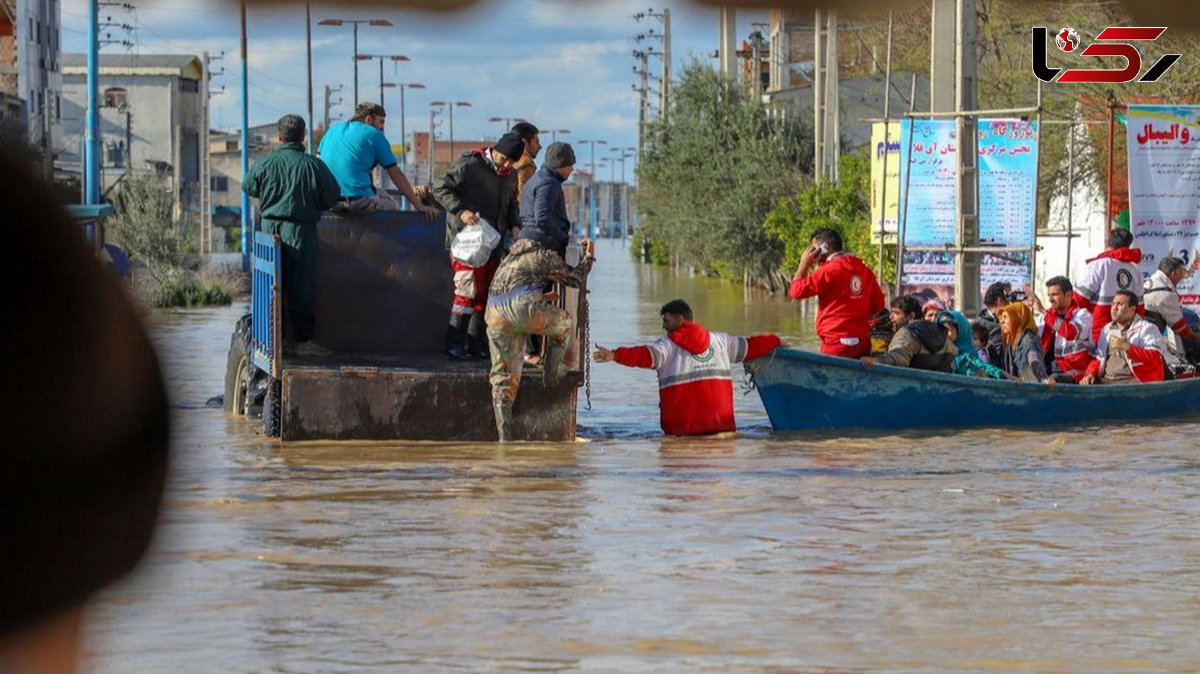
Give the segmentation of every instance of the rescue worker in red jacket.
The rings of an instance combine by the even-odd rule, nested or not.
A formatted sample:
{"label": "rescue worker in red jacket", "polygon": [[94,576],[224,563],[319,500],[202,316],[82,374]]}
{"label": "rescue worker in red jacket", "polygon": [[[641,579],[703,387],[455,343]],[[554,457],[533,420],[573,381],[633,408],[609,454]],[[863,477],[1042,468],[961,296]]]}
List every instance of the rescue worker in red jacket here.
{"label": "rescue worker in red jacket", "polygon": [[611,350],[598,345],[593,357],[597,363],[615,361],[626,366],[657,370],[659,383],[661,427],[666,434],[682,436],[711,434],[736,431],[733,403],[732,363],[752,360],[765,355],[783,343],[775,334],[746,337],[737,337],[718,332],[711,332],[694,322],[691,308],[682,300],[673,300],[662,307],[660,313],[666,335],[648,346],[624,347]]}
{"label": "rescue worker in red jacket", "polygon": [[825,354],[853,358],[868,356],[871,351],[870,331],[872,318],[885,308],[885,298],[874,274],[859,258],[843,250],[842,238],[838,232],[829,228],[820,228],[813,233],[810,244],[801,257],[798,269],[789,289],[789,296],[796,300],[817,296],[819,301],[816,322],[816,332],[821,342],[820,351]]}
{"label": "rescue worker in red jacket", "polygon": [[1141,297],[1143,282],[1139,266],[1142,259],[1141,249],[1132,248],[1133,236],[1127,229],[1112,229],[1106,237],[1106,250],[1096,257],[1088,260],[1082,278],[1075,283],[1074,297],[1078,305],[1092,313],[1092,343],[1099,345],[1101,333],[1111,319],[1113,299],[1118,290],[1131,291],[1137,299],[1136,304],[1138,315],[1145,314]]}

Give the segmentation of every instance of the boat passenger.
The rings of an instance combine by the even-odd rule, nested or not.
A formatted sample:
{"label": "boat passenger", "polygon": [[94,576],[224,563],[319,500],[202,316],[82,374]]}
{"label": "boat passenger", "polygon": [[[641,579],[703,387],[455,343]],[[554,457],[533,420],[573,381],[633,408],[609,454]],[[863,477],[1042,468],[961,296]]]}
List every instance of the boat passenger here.
{"label": "boat passenger", "polygon": [[1045,368],[1044,356],[1038,336],[1036,323],[1029,307],[1021,302],[1015,302],[1007,305],[1002,309],[999,317],[1004,342],[1001,362],[1007,372],[1023,382],[1041,383],[1052,387],[1057,381],[1048,375]]}
{"label": "boat passenger", "polygon": [[926,321],[936,322],[936,317],[939,312],[947,309],[946,304],[936,297],[925,300],[922,306],[923,316]]}
{"label": "boat passenger", "polygon": [[1092,340],[1092,317],[1090,312],[1079,304],[1074,295],[1072,283],[1065,277],[1057,276],[1046,281],[1046,286],[1050,305],[1043,317],[1043,325],[1041,331],[1041,343],[1051,375],[1062,382],[1065,376],[1076,383],[1083,377],[1090,363],[1094,360],[1095,346]]}
{"label": "boat passenger", "polygon": [[1118,290],[1112,300],[1111,313],[1112,321],[1106,325],[1097,348],[1098,356],[1079,383],[1086,385],[1096,384],[1144,383],[1162,381],[1165,376],[1165,364],[1162,353],[1165,347],[1162,335],[1151,323],[1136,314],[1137,296],[1130,290]]}
{"label": "boat passenger", "polygon": [[1008,297],[1011,291],[1011,284],[1004,282],[995,282],[988,287],[983,297],[983,301],[985,308],[978,313],[976,321],[988,329],[987,354],[987,362],[998,364],[1002,362],[1002,347],[1003,341],[999,324],[999,313],[1008,303]]}
{"label": "boat passenger", "polygon": [[[1145,319],[1151,320],[1152,316],[1160,317],[1163,324],[1159,329],[1165,329],[1166,358],[1169,364],[1173,365],[1200,361],[1200,332],[1192,330],[1183,314],[1180,297],[1177,289],[1178,283],[1192,274],[1181,258],[1167,257],[1160,262],[1158,269],[1144,284]],[[1200,261],[1200,255],[1196,259]]]}
{"label": "boat passenger", "polygon": [[[447,212],[446,222],[448,243],[461,229],[478,226],[481,220],[485,220],[497,230],[503,242],[512,227],[520,225],[517,197],[517,178],[511,166],[525,153],[525,146],[519,134],[508,132],[491,147],[473,149],[457,157],[434,188],[435,197]],[[454,359],[489,358],[483,313],[486,307],[489,287],[500,261],[502,246],[497,246],[485,264],[477,269],[450,258],[454,276],[454,295],[446,342],[446,354]]]}
{"label": "boat passenger", "polygon": [[884,308],[884,297],[875,275],[858,257],[844,250],[841,234],[830,228],[820,228],[813,233],[809,246],[802,254],[797,271],[789,288],[789,296],[796,300],[817,296],[819,301],[816,322],[816,331],[821,342],[820,351],[825,354],[853,358],[865,356],[871,352],[871,321],[873,316]]}
{"label": "boat passenger", "polygon": [[384,134],[386,111],[379,103],[363,102],[357,105],[353,119],[332,125],[324,134],[318,148],[318,155],[329,167],[340,187],[340,198],[333,208],[334,212],[356,214],[400,210],[400,203],[384,190],[375,188],[370,172],[377,166],[382,169],[414,208],[433,220],[438,216],[438,209],[423,205],[422,201],[428,192],[423,186],[415,189],[397,166],[397,161]]}
{"label": "boat passenger", "polygon": [[972,338],[972,343],[975,351],[981,361],[990,364],[990,358],[987,347],[989,336],[989,331],[987,327],[978,321],[970,323]]}
{"label": "boat passenger", "polygon": [[1142,259],[1141,249],[1131,248],[1133,236],[1128,229],[1112,229],[1106,239],[1106,250],[1098,256],[1088,261],[1082,278],[1075,283],[1074,295],[1080,306],[1089,310],[1092,315],[1092,342],[1098,346],[1101,332],[1111,319],[1111,305],[1118,289],[1135,293],[1137,310],[1140,315],[1144,312],[1140,295],[1142,288],[1139,266]]}
{"label": "boat passenger", "polygon": [[916,299],[910,296],[900,296],[891,301],[891,319],[896,332],[886,353],[877,357],[864,357],[859,360],[864,368],[870,368],[876,363],[895,366],[946,372],[952,372],[954,359],[958,353],[957,347],[948,337],[946,329],[937,323],[917,319],[921,309]]}
{"label": "boat passenger", "polygon": [[499,267],[492,282],[485,315],[492,365],[489,380],[492,387],[493,406],[500,443],[512,441],[512,411],[519,387],[528,337],[535,334],[547,337],[549,342],[544,373],[545,386],[557,386],[563,375],[563,362],[575,324],[570,314],[557,304],[558,294],[545,291],[551,283],[561,283],[573,287],[581,287],[592,266],[594,251],[591,241],[584,241],[585,257],[575,268],[570,267],[554,247],[532,238],[521,238],[513,246]]}
{"label": "boat passenger", "polygon": [[953,362],[952,371],[957,374],[1002,380],[1011,378],[1005,371],[981,360],[973,344],[973,334],[968,321],[964,315],[956,311],[948,310],[939,310],[935,316],[934,322],[946,327],[948,339],[955,344],[958,353]]}
{"label": "boat passenger", "polygon": [[648,346],[624,347],[611,350],[598,345],[593,357],[597,363],[614,361],[626,366],[656,370],[659,382],[661,427],[666,434],[682,436],[701,435],[735,431],[731,363],[751,360],[764,356],[783,344],[777,335],[770,334],[747,337],[737,337],[718,332],[711,332],[694,322],[692,310],[685,301],[677,299],[667,303],[660,311],[663,328],[668,334]]}

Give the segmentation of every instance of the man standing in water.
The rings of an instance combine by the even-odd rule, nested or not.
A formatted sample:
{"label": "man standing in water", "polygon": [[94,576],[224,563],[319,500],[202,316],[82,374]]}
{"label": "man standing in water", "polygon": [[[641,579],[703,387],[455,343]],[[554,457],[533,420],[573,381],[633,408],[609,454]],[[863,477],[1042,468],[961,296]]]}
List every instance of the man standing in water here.
{"label": "man standing in water", "polygon": [[624,347],[613,350],[598,346],[592,357],[599,363],[614,361],[626,366],[655,369],[659,380],[661,425],[666,434],[679,436],[702,435],[736,431],[733,403],[731,364],[755,359],[765,355],[783,344],[777,335],[771,334],[748,337],[735,337],[721,332],[711,332],[694,322],[692,310],[684,300],[678,299],[667,303],[660,310],[663,328],[668,334],[648,346]]}
{"label": "man standing in water", "polygon": [[531,335],[544,335],[549,341],[544,372],[544,384],[549,387],[556,386],[564,374],[564,357],[570,345],[574,321],[568,312],[557,304],[558,294],[545,291],[548,285],[557,282],[573,287],[582,287],[595,259],[592,242],[584,241],[585,256],[578,266],[571,268],[552,246],[533,238],[521,238],[512,247],[497,271],[492,283],[485,314],[492,366],[489,380],[492,386],[494,412],[500,443],[513,440],[512,411],[521,378],[527,339]]}

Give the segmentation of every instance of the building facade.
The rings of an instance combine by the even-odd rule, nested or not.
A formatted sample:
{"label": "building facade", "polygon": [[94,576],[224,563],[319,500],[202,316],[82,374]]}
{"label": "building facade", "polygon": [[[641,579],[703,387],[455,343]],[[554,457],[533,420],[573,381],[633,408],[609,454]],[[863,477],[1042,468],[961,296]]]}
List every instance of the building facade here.
{"label": "building facade", "polygon": [[[61,7],[58,0],[0,0],[0,94],[23,101],[23,120],[27,127],[29,140],[50,157],[63,148],[62,123],[61,27]],[[18,106],[5,100],[6,114]]]}
{"label": "building facade", "polygon": [[[202,83],[204,67],[200,57],[188,55],[101,55],[99,67],[99,127],[101,150],[102,191],[106,192],[127,174],[153,172],[169,177],[176,200],[177,214],[198,213],[200,208],[201,153],[202,131],[208,123]],[[85,54],[63,54],[63,112],[64,160],[68,165],[81,166],[87,103]]]}

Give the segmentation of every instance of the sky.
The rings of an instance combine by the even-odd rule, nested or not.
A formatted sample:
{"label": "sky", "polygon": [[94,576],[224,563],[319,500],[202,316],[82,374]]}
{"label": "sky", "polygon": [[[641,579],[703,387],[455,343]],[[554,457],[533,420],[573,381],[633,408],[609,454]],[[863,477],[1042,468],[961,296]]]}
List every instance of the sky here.
{"label": "sky", "polygon": [[[393,27],[359,26],[358,54],[406,55],[410,62],[384,62],[384,81],[424,84],[426,88],[405,91],[405,130],[428,130],[430,101],[466,101],[472,105],[454,110],[454,139],[496,138],[505,123],[487,121],[492,117],[528,119],[543,130],[568,129],[558,140],[574,141],[581,163],[591,161],[591,146],[578,146],[579,139],[605,140],[609,145],[596,148],[597,162],[611,148],[636,147],[638,107],[632,50],[650,45],[661,52],[661,43],[651,37],[639,43],[634,37],[652,28],[661,35],[662,25],[655,17],[633,18],[638,11],[671,9],[673,72],[695,58],[714,66],[718,41],[717,9],[686,0],[652,3],[646,0],[482,0],[469,9],[453,13],[430,13],[407,9],[342,7],[334,3],[312,5],[314,110],[318,123],[323,115],[323,86],[344,86],[331,116],[349,117],[353,98],[353,42],[351,26],[317,26],[322,19],[388,19]],[[133,31],[104,27],[116,39],[129,39],[135,46],[107,45],[101,53],[224,55],[213,63],[212,89],[224,91],[212,97],[212,128],[235,129],[240,125],[240,14],[236,3],[207,3],[194,0],[130,0],[137,8],[101,7],[101,21],[135,26]],[[304,3],[297,2],[273,7],[250,7],[247,22],[251,125],[271,123],[286,113],[307,114]],[[62,39],[65,52],[86,52],[87,0],[62,1]],[[360,62],[359,100],[379,99],[379,60]],[[400,143],[399,96],[396,88],[385,89],[384,107],[389,111],[386,133],[393,143]],[[739,41],[768,19],[768,12],[741,10],[736,18]],[[438,117],[438,138],[449,138],[445,112]],[[657,73],[661,61],[651,57],[651,70]],[[549,144],[551,133],[543,132],[543,145]]]}

